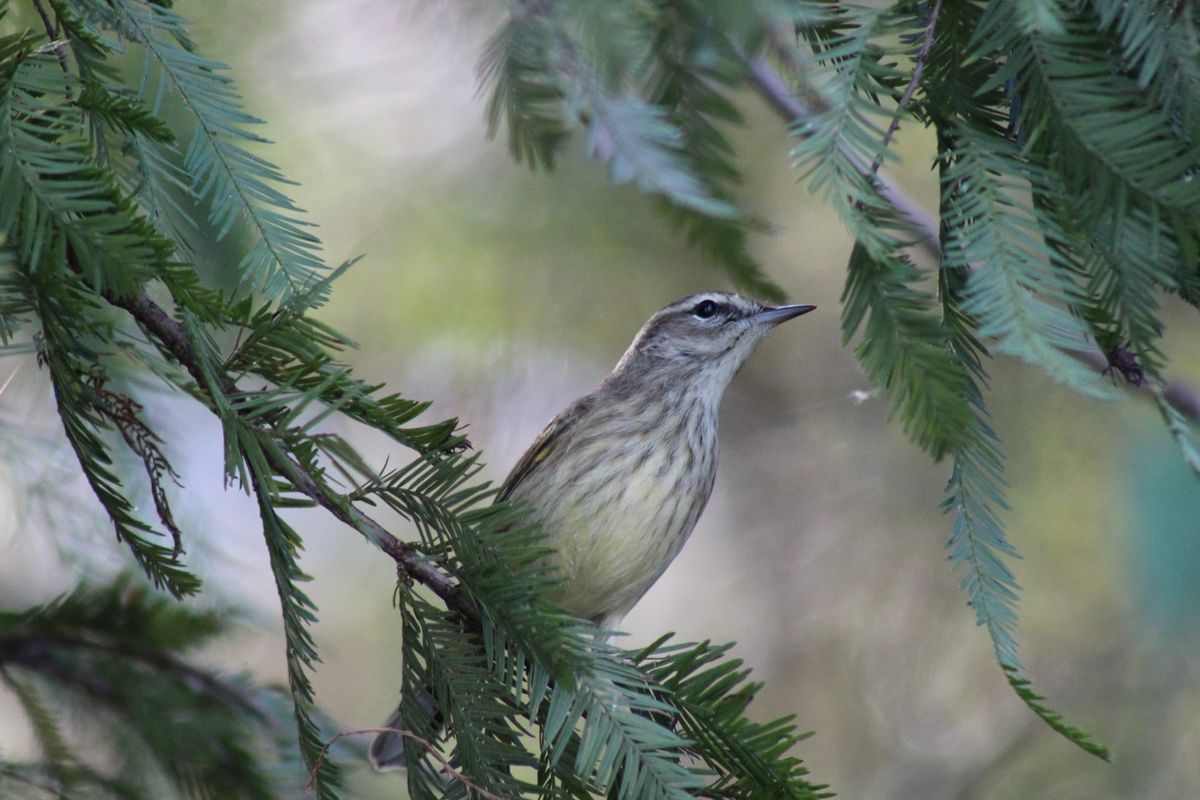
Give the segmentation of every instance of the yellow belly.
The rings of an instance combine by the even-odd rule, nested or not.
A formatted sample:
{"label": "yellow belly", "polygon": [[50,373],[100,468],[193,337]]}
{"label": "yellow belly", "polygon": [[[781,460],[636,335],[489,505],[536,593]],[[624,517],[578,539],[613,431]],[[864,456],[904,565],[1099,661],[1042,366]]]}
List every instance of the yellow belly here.
{"label": "yellow belly", "polygon": [[565,577],[558,600],[568,611],[604,626],[616,624],[646,592],[679,552],[697,521],[710,492],[715,465],[715,453],[698,463],[666,448],[646,449],[634,446],[618,453],[604,469],[591,469],[562,490],[561,497],[539,510],[538,519],[556,552],[551,561]]}

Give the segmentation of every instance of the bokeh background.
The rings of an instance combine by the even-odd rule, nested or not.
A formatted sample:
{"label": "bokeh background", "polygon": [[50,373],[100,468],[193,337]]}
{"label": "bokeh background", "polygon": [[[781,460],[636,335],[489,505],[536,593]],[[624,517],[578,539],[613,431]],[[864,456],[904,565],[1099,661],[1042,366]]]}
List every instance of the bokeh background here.
{"label": "bokeh background", "polygon": [[[817,734],[796,748],[815,774],[845,798],[1164,798],[1200,798],[1200,485],[1185,467],[1150,403],[1130,393],[1113,406],[1087,402],[1017,362],[994,363],[991,405],[1007,451],[1011,484],[1008,532],[1025,558],[1014,566],[1024,589],[1019,637],[1030,674],[1050,703],[1116,750],[1111,766],[1076,750],[1033,717],[1007,687],[943,552],[951,521],[936,509],[947,471],[905,441],[840,339],[838,296],[851,243],[833,212],[808,197],[787,167],[787,131],[748,93],[739,99],[748,124],[733,134],[747,175],[743,200],[777,227],[754,242],[755,254],[795,301],[818,304],[819,311],[774,332],[731,387],[723,406],[720,472],[713,501],[682,555],[626,621],[630,644],[644,643],[670,629],[685,639],[731,640],[765,685],[751,709],[763,719],[790,712]],[[488,142],[473,66],[500,16],[494,6],[464,2],[269,0],[255,4],[182,1],[206,54],[229,61],[252,110],[268,119],[269,156],[299,183],[293,195],[319,225],[329,262],[366,254],[339,284],[323,316],[362,345],[351,357],[360,373],[434,404],[431,417],[460,416],[497,480],[557,410],[605,376],[646,316],[683,293],[729,286],[632,189],[615,187],[574,148],[554,174],[536,174],[510,160],[504,140]],[[7,359],[0,366],[0,605],[19,608],[128,566],[64,449],[48,385],[31,360]],[[221,483],[219,430],[199,407],[147,392],[147,404],[187,487],[176,495],[192,558],[209,581],[205,601],[242,607],[237,635],[202,655],[209,663],[279,681],[285,673],[274,592],[252,502]],[[321,620],[314,630],[325,660],[315,679],[320,704],[347,729],[378,725],[398,690],[398,619],[391,606],[394,568],[353,533],[315,514],[296,513]],[[936,208],[931,137],[904,129],[894,177],[929,209]],[[1167,301],[1172,374],[1200,386],[1200,320]],[[0,696],[0,749],[16,757],[31,747],[13,699]],[[347,795],[368,798],[404,796],[400,777],[353,772]],[[376,463],[404,457],[379,437],[344,430]]]}

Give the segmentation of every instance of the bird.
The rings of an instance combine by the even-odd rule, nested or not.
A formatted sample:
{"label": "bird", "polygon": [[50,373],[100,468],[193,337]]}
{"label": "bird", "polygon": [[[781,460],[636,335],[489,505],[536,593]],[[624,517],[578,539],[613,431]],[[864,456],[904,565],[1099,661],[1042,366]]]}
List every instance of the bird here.
{"label": "bird", "polygon": [[[552,551],[545,559],[561,578],[555,602],[574,616],[591,621],[603,636],[612,632],[679,554],[710,498],[717,470],[719,407],[727,386],[768,332],[781,323],[815,310],[815,305],[769,306],[733,292],[705,292],[686,296],[657,311],[644,324],[610,374],[593,391],[570,404],[552,420],[519,459],[500,488],[495,500],[519,503],[526,509],[524,522],[539,527]],[[396,711],[368,749],[372,765],[381,770],[405,767],[401,716]]]}

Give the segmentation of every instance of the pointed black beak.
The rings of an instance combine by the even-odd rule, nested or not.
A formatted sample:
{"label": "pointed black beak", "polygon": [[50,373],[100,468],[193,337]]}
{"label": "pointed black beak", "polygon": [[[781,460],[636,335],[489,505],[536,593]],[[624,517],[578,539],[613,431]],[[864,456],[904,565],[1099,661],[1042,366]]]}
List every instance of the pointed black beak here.
{"label": "pointed black beak", "polygon": [[787,305],[774,308],[767,308],[755,314],[752,318],[757,322],[772,326],[777,325],[783,322],[817,309],[815,305]]}

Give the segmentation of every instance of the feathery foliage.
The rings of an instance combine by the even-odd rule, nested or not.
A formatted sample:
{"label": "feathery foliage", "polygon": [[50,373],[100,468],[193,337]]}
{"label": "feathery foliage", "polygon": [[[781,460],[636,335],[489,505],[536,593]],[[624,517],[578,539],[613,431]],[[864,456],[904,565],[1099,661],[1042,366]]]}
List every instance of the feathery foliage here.
{"label": "feathery foliage", "polygon": [[[302,589],[302,534],[279,514],[285,508],[319,506],[396,560],[407,588],[400,613],[405,663],[400,689],[413,758],[408,780],[413,797],[823,797],[791,750],[803,738],[789,718],[757,723],[746,711],[757,688],[726,646],[669,642],[623,653],[551,603],[558,578],[542,566],[546,545],[512,504],[495,503],[456,420],[418,422],[429,406],[354,375],[339,357],[354,342],[313,317],[349,264],[327,270],[311,225],[285,193],[289,180],[270,162],[225,65],[199,53],[183,18],[163,0],[29,0],[43,29],[22,30],[0,5],[0,353],[37,352],[82,472],[134,560],[155,585],[182,599],[201,588],[185,556],[191,535],[173,521],[171,447],[152,429],[123,373],[130,362],[204,405],[222,425],[226,480],[255,497],[280,603],[296,748],[318,798],[335,798],[339,771],[328,757],[310,677],[320,658],[311,630],[317,609]],[[943,508],[954,517],[948,552],[1009,685],[1034,713],[1087,752],[1109,754],[1034,694],[1018,659],[1015,548],[1004,531],[1005,479],[1000,437],[988,421],[986,364],[994,353],[1015,356],[1092,399],[1116,394],[1075,352],[1099,348],[1121,379],[1148,386],[1185,458],[1200,471],[1192,428],[1165,392],[1160,296],[1166,291],[1200,307],[1200,82],[1195,11],[1187,3],[1044,0],[1038,3],[903,0],[881,9],[817,0],[720,7],[694,0],[641,3],[514,2],[479,63],[491,133],[504,130],[516,158],[549,169],[574,133],[614,179],[651,195],[672,222],[741,288],[767,298],[783,297],[753,256],[752,236],[768,226],[742,204],[735,132],[744,123],[735,92],[754,85],[786,113],[797,177],[838,211],[855,240],[843,296],[842,332],[911,440],[951,467]],[[20,701],[44,752],[44,765],[0,764],[0,780],[62,794],[139,798],[149,791],[139,776],[85,764],[53,698],[65,686],[186,795],[268,797],[280,791],[258,768],[258,743],[278,744],[277,711],[246,683],[196,670],[179,653],[220,632],[219,620],[120,585],[74,595],[34,614],[0,616],[0,676]],[[933,128],[940,190],[938,242],[886,180],[897,125]],[[321,425],[336,415],[377,430],[408,453],[400,468],[380,470]],[[139,517],[120,466],[122,452],[142,467],[156,521]],[[402,542],[367,515],[381,505],[413,524],[418,541]],[[194,709],[194,724],[180,737],[146,709]],[[220,241],[242,251],[233,273],[206,261]],[[155,700],[135,714],[130,687],[144,688]],[[794,97],[763,76],[784,69]],[[917,254],[937,249],[936,266]]]}
{"label": "feathery foliage", "polygon": [[[0,612],[0,681],[13,691],[33,729],[44,758],[40,764],[12,764],[0,776],[6,796],[25,796],[21,788],[40,787],[47,793],[106,798],[145,798],[157,796],[163,778],[183,796],[269,799],[286,796],[290,788],[277,780],[263,764],[290,764],[292,793],[303,784],[304,771],[288,753],[286,707],[279,690],[255,685],[246,676],[228,676],[192,664],[187,654],[228,630],[228,612],[221,610],[195,611],[151,592],[126,576],[102,587],[81,588],[48,604],[27,610]],[[95,746],[106,737],[123,751],[116,768],[95,762]]]}
{"label": "feathery foliage", "polygon": [[[1005,483],[1000,439],[986,411],[987,361],[994,353],[1018,357],[1090,398],[1112,399],[1113,386],[1078,354],[1096,348],[1109,359],[1111,372],[1135,384],[1148,382],[1186,459],[1196,463],[1188,422],[1163,394],[1160,297],[1164,290],[1200,306],[1200,187],[1198,19],[1189,3],[1100,1],[1019,3],[909,0],[873,7],[819,1],[759,6],[732,17],[718,12],[692,16],[699,4],[667,1],[640,8],[642,23],[659,34],[590,44],[597,80],[626,75],[626,85],[648,84],[647,101],[667,107],[679,122],[697,179],[722,191],[736,184],[735,149],[706,123],[723,118],[720,102],[735,87],[753,84],[786,114],[795,140],[791,161],[807,187],[837,209],[855,240],[842,299],[844,339],[858,339],[855,353],[912,440],[952,467],[943,507],[955,518],[949,558],[964,570],[963,587],[995,647],[998,662],[1023,701],[1057,731],[1097,756],[1108,753],[1041,703],[1021,675],[1016,640],[1018,586],[1006,559],[1017,556],[1003,526]],[[935,130],[941,191],[938,241],[883,177],[897,128],[911,121]],[[496,83],[494,118],[504,108],[515,137],[532,135],[520,122],[536,106],[544,120],[554,119],[553,70],[527,65],[519,86]],[[682,42],[702,42],[705,55],[672,90],[662,54]],[[585,27],[589,14],[566,1],[539,5],[537,15]],[[795,95],[762,76],[771,56],[789,74]],[[697,240],[715,242],[730,228],[710,213]],[[936,275],[914,258],[914,248],[938,252]],[[531,16],[518,4],[508,25],[521,26]],[[629,42],[655,42],[649,57]]]}
{"label": "feathery foliage", "polygon": [[753,722],[743,714],[761,685],[745,681],[750,671],[737,659],[725,658],[730,645],[694,644],[673,644],[665,637],[635,656],[635,660],[662,689],[668,702],[678,713],[678,727],[683,735],[703,745],[695,751],[720,778],[705,789],[707,795],[722,797],[788,797],[817,798],[830,796],[825,786],[806,783],[807,770],[799,759],[788,755],[793,746],[811,734],[797,732],[790,715],[762,723]]}
{"label": "feathery foliage", "polygon": [[[118,0],[110,6],[116,28],[144,51],[145,67],[140,83],[147,97],[154,97],[152,109],[159,109],[167,92],[177,95],[192,118],[192,137],[183,155],[182,168],[190,178],[191,195],[209,208],[208,222],[215,230],[219,241],[240,225],[248,229],[254,243],[237,267],[239,286],[275,299],[303,290],[324,268],[317,239],[308,229],[313,227],[299,216],[301,212],[278,187],[289,183],[276,166],[247,150],[244,145],[267,142],[249,127],[262,122],[245,111],[225,64],[201,56],[187,33],[185,20],[166,4],[139,0]],[[152,151],[159,144],[148,140],[143,146]]]}
{"label": "feathery foliage", "polygon": [[504,122],[513,156],[532,165],[550,168],[570,133],[583,129],[587,155],[608,166],[614,183],[629,183],[661,199],[660,208],[687,238],[745,290],[770,299],[783,299],[780,289],[766,277],[748,248],[747,235],[764,225],[739,205],[733,195],[740,178],[731,146],[722,129],[741,124],[741,116],[720,89],[727,88],[730,65],[739,63],[737,41],[726,39],[711,11],[699,3],[671,1],[640,8],[618,4],[594,5],[513,2],[511,17],[493,38],[480,62],[480,79],[490,93],[487,116],[492,136]]}
{"label": "feathery foliage", "polygon": [[[505,503],[482,505],[492,492],[471,482],[478,470],[476,459],[441,455],[420,457],[407,466],[364,483],[354,497],[377,499],[413,522],[422,538],[422,552],[454,576],[478,613],[478,624],[467,624],[414,594],[403,596],[405,678],[401,706],[418,757],[409,770],[409,787],[414,797],[441,796],[443,763],[459,764],[472,786],[504,797],[547,796],[586,797],[611,791],[621,798],[683,798],[695,790],[711,796],[754,797],[753,790],[768,784],[774,797],[817,797],[822,787],[810,784],[798,759],[787,754],[793,727],[785,719],[762,729],[741,716],[748,700],[739,663],[722,659],[727,648],[654,647],[638,653],[623,653],[597,641],[594,628],[561,612],[545,600],[557,581],[540,563],[546,549],[538,532],[519,527],[520,509]],[[519,737],[533,731],[538,739],[538,783],[521,783],[509,774],[508,767],[533,764],[518,745]],[[455,741],[448,755],[434,754],[425,747],[437,739],[434,708]],[[702,674],[692,674],[710,663],[717,665]],[[706,763],[705,770],[692,765],[697,757]],[[466,792],[465,780],[453,791]]]}
{"label": "feathery foliage", "polygon": [[[280,189],[287,179],[257,152],[262,144],[223,64],[201,55],[170,3],[135,0],[54,0],[38,7],[45,31],[22,30],[0,37],[0,334],[7,354],[34,349],[54,392],[63,426],[85,477],[139,566],[155,585],[182,599],[201,589],[186,553],[192,535],[174,522],[172,448],[151,427],[125,374],[135,363],[167,388],[201,402],[221,423],[226,481],[255,497],[281,611],[295,752],[318,798],[336,797],[340,771],[327,755],[311,675],[321,659],[311,630],[318,609],[303,589],[302,533],[279,513],[285,508],[320,506],[396,559],[404,575],[435,590],[406,597],[400,617],[405,633],[404,709],[423,746],[408,777],[413,796],[589,796],[684,798],[696,791],[737,798],[769,786],[773,797],[813,797],[819,792],[787,749],[797,738],[786,720],[762,727],[746,719],[745,671],[720,648],[702,646],[622,653],[597,641],[595,630],[548,602],[559,580],[541,564],[547,549],[539,533],[520,526],[523,510],[493,500],[455,420],[417,422],[428,406],[355,376],[338,356],[354,342],[313,316],[350,263],[326,271],[310,226]],[[220,616],[171,605],[125,580],[105,589],[81,591],[40,612],[0,618],[0,666],[43,745],[43,765],[4,764],[0,778],[54,793],[144,797],[157,778],[86,763],[60,718],[57,683],[97,708],[95,727],[120,737],[124,753],[149,753],[162,776],[187,796],[268,797],[286,790],[261,767],[262,758],[289,765],[260,744],[279,745],[279,712],[246,683],[193,668],[181,653],[224,631]],[[590,149],[614,174],[660,196],[694,237],[747,285],[774,292],[747,252],[745,232],[756,224],[729,199],[738,176],[718,124],[739,121],[730,104],[694,66],[704,47],[692,33],[667,47],[662,34],[622,9],[577,23],[556,12],[513,23],[496,41],[488,58],[501,90],[493,106],[510,117],[516,151],[548,166],[561,137],[572,128],[587,127]],[[403,467],[380,472],[343,439],[320,430],[335,415],[380,431],[411,454]],[[634,53],[649,54],[651,34],[664,43],[651,100],[622,65]],[[143,468],[157,524],[139,517],[121,465],[122,450]],[[206,261],[215,243],[233,236],[246,245],[234,279]],[[412,523],[419,541],[403,543],[366,515],[382,505]],[[688,144],[694,140],[697,162],[721,168],[720,178],[697,178]],[[454,746],[442,757],[436,719],[445,719]],[[627,46],[591,49],[618,30],[630,34]]]}

